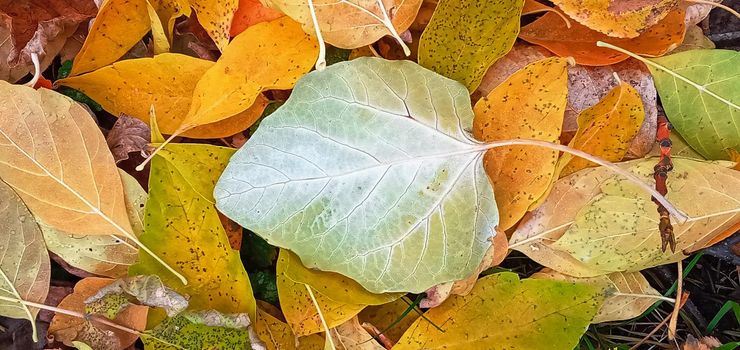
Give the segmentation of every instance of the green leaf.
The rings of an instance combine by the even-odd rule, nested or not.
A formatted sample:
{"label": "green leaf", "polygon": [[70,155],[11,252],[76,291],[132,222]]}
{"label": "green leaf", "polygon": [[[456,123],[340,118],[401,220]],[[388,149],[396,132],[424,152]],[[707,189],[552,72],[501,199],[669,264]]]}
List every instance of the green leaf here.
{"label": "green leaf", "polygon": [[474,91],[480,83],[483,76],[491,65],[511,49],[517,37],[520,27],[520,17],[524,2],[523,0],[440,0],[434,13],[419,42],[418,60],[419,64],[445,76],[456,80],[464,84],[470,92]]}
{"label": "green leaf", "polygon": [[468,135],[473,117],[468,94],[463,86],[408,61],[391,61],[375,58],[359,58],[308,74],[298,82],[286,104],[264,120],[258,130],[234,156],[218,183],[214,192],[219,210],[235,221],[266,239],[269,243],[295,252],[306,267],[341,273],[355,280],[372,293],[395,292],[421,292],[439,283],[462,279],[475,272],[491,242],[499,218],[492,190],[481,161],[486,149]]}
{"label": "green leaf", "polygon": [[35,318],[39,310],[34,308],[30,308],[20,302],[25,301],[44,303],[48,292],[51,272],[50,267],[49,255],[44,244],[42,233],[30,212],[24,203],[11,187],[0,180],[0,315],[13,318],[28,319],[33,330],[33,340],[38,341]]}
{"label": "green leaf", "polygon": [[661,66],[659,67],[648,64],[667,116],[675,128],[692,148],[708,159],[729,159],[727,149],[733,149],[740,152],[740,91],[740,77],[737,73],[737,68],[740,64],[740,53],[732,50],[718,50],[693,50],[649,60]]}
{"label": "green leaf", "polygon": [[250,324],[247,316],[243,314],[231,315],[225,315],[212,311],[197,313],[184,313],[172,318],[167,318],[155,328],[143,334],[141,338],[144,343],[145,350],[181,350],[185,349],[190,350],[202,349],[217,350],[251,349],[250,337],[247,328]]}
{"label": "green leaf", "polygon": [[131,275],[158,275],[164,284],[183,294],[190,295],[190,308],[197,310],[213,309],[223,312],[248,312],[253,318],[256,313],[256,306],[248,276],[241,262],[239,253],[231,248],[214,206],[212,194],[214,184],[233,151],[226,148],[197,144],[170,144],[160,151],[152,161],[149,187],[150,191],[145,210],[145,232],[140,238],[142,242],[173,266],[190,281],[184,285],[147,254],[140,252],[140,262],[129,269]]}
{"label": "green leaf", "polygon": [[[424,318],[417,319],[395,346],[393,350],[416,349],[535,349],[572,350],[602,303],[603,298],[599,288],[589,285],[556,281],[531,279],[519,280],[516,274],[507,272],[487,276],[478,280],[472,291],[467,296],[452,296],[441,305],[426,312]],[[440,324],[444,332],[439,331],[432,324]]]}

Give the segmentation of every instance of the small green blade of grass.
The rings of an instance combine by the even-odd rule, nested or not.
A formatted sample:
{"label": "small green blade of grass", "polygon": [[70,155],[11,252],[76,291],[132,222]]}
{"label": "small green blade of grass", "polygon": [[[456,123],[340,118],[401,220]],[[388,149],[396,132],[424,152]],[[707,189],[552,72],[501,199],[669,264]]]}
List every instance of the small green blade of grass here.
{"label": "small green blade of grass", "polygon": [[707,326],[705,335],[711,333],[716,327],[720,321],[728,312],[732,310],[739,325],[740,325],[740,305],[734,301],[730,300],[726,301]]}

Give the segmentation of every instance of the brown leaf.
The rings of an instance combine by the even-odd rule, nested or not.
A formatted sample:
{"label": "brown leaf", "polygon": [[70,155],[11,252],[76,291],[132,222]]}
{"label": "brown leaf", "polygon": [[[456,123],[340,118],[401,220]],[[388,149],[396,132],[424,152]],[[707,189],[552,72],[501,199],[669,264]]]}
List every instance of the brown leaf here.
{"label": "brown leaf", "polygon": [[689,334],[686,340],[681,349],[684,350],[710,350],[717,347],[721,346],[722,344],[717,338],[713,337],[703,337],[697,340],[693,335]]}
{"label": "brown leaf", "polygon": [[116,163],[129,159],[129,153],[145,151],[150,141],[150,129],[148,125],[142,121],[124,114],[120,116],[106,137],[106,141]]}
{"label": "brown leaf", "polygon": [[[66,345],[71,347],[73,341],[78,340],[86,343],[96,350],[120,350],[133,344],[139,336],[127,333],[117,329],[91,321],[58,313],[54,316],[48,331],[49,336],[56,340],[61,341]],[[85,314],[85,300],[93,295],[102,288],[112,283],[113,279],[91,277],[79,281],[75,287],[74,292],[63,299],[59,306],[61,308]],[[138,330],[143,330],[146,325],[148,307],[137,305],[131,305],[117,315],[113,322]]]}
{"label": "brown leaf", "polygon": [[33,65],[30,54],[35,53],[39,56],[42,71],[49,65],[56,55],[60,52],[66,41],[77,29],[78,25],[95,16],[97,8],[91,0],[51,0],[43,1],[21,0],[0,0],[0,46],[0,79],[14,82],[33,71]]}

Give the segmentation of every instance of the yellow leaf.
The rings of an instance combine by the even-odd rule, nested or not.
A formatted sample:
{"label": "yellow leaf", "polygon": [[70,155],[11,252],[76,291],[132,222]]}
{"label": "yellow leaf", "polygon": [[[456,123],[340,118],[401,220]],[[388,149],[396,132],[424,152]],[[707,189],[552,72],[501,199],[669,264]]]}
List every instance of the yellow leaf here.
{"label": "yellow leaf", "polygon": [[[126,114],[137,118],[149,124],[149,109],[154,104],[158,125],[164,134],[173,134],[181,124],[189,109],[195,86],[206,71],[214,66],[213,62],[179,54],[169,53],[149,58],[125,60],[83,75],[62,79],[58,83],[81,91],[100,104],[105,110],[114,115]],[[218,122],[202,125],[181,135],[193,138],[214,138],[230,136],[244,130],[253,124],[261,115],[268,102],[262,94],[256,94],[256,100],[249,108]]]}
{"label": "yellow leaf", "polygon": [[191,106],[181,125],[173,134],[178,134],[198,126],[223,120],[245,110],[254,104],[261,91],[271,89],[290,89],[300,77],[311,69],[318,53],[318,48],[316,39],[303,32],[297,23],[286,17],[282,17],[273,21],[260,23],[248,28],[233,40],[215,65],[208,69],[196,85]]}
{"label": "yellow leaf", "polygon": [[[581,112],[577,118],[578,128],[574,137],[569,143],[569,147],[577,149],[613,162],[618,162],[625,156],[632,140],[637,134],[645,118],[645,113],[640,95],[633,87],[623,81],[611,91],[595,105]],[[569,154],[564,154],[557,164],[561,170],[560,176],[566,176],[587,167],[596,166],[596,164],[581,158],[575,157]]]}
{"label": "yellow leaf", "polygon": [[544,269],[532,275],[531,278],[548,279],[589,284],[604,289],[606,294],[606,298],[591,323],[599,323],[631,319],[638,316],[644,312],[654,303],[662,297],[658,291],[651,287],[646,278],[639,272],[617,272],[606,275],[584,278],[568,276],[548,268]]}
{"label": "yellow leaf", "polygon": [[360,324],[356,316],[342,324],[330,330],[331,335],[333,338],[336,350],[384,350],[385,348],[378,343]]}
{"label": "yellow leaf", "polygon": [[[474,110],[473,134],[476,139],[486,142],[516,138],[535,139],[553,142],[557,142],[562,127],[564,111],[567,101],[567,61],[563,58],[547,58],[526,66],[511,76],[475,105]],[[511,146],[489,150],[484,157],[484,167],[493,185],[496,201],[501,215],[498,229],[505,230],[517,223],[534,202],[544,194],[552,182],[558,155],[557,151],[537,147],[521,146]]]}
{"label": "yellow leaf", "polygon": [[150,23],[146,0],[108,0],[103,3],[98,14],[80,51],[75,58],[70,76],[74,76],[91,71],[110,64],[116,61],[141,39],[150,29]]}
{"label": "yellow leaf", "polygon": [[[387,304],[374,306],[369,306],[362,311],[358,316],[361,322],[368,322],[382,331],[386,331],[383,334],[395,343],[400,339],[403,334],[420,315],[415,309],[411,311],[397,323],[393,325],[408,308],[409,304],[400,299]],[[394,326],[388,329],[392,325]]]}
{"label": "yellow leaf", "polygon": [[[728,162],[705,162],[691,159],[673,158],[674,168],[669,177],[667,199],[691,217],[687,223],[673,225],[676,241],[676,252],[662,252],[656,207],[649,195],[635,185],[604,168],[587,168],[557,181],[551,193],[541,206],[526,215],[510,240],[510,248],[521,252],[541,264],[571,276],[590,277],[614,272],[637,271],[654,266],[675,262],[685,258],[684,251],[695,251],[740,222],[740,172],[727,168]],[[634,173],[648,183],[653,183],[653,168],[659,159],[648,158],[619,164],[624,168]]]}
{"label": "yellow leaf", "polygon": [[290,350],[295,348],[296,339],[292,331],[288,325],[267,312],[258,307],[257,310],[257,319],[254,326],[254,329],[260,339],[266,346],[267,350]]}
{"label": "yellow leaf", "polygon": [[191,8],[188,0],[148,0],[149,2],[154,8],[165,31],[167,37],[171,42],[175,21],[177,18],[184,15],[189,17],[191,14]]}
{"label": "yellow leaf", "polygon": [[[287,276],[286,272],[291,264],[291,259],[299,259],[289,251],[281,249],[277,265],[277,286],[280,303],[287,321],[296,335],[303,336],[324,331],[321,320],[308,292],[305,284],[294,281]],[[342,303],[334,301],[316,290],[314,295],[329,328],[342,324],[356,315],[363,309],[365,305],[349,303]]]}
{"label": "yellow leaf", "polygon": [[219,49],[223,52],[229,43],[231,24],[239,4],[239,0],[189,0],[190,4],[197,14],[198,20],[201,25],[206,31]]}
{"label": "yellow leaf", "polygon": [[153,40],[153,51],[156,56],[163,53],[169,52],[170,48],[169,42],[165,33],[165,30],[161,21],[155,9],[149,1],[147,0],[146,4],[149,17],[151,25],[151,29]]}
{"label": "yellow leaf", "polygon": [[[48,330],[48,334],[56,341],[60,341],[68,346],[72,346],[74,341],[83,341],[95,349],[123,349],[129,347],[137,340],[138,336],[124,331],[94,322],[60,313],[55,313]],[[73,293],[65,297],[59,304],[59,308],[85,314],[85,300],[93,296],[102,288],[114,282],[113,279],[90,277],[76,283]],[[134,304],[128,306],[112,320],[116,323],[134,329],[143,331],[146,324],[148,307]]]}
{"label": "yellow leaf", "polygon": [[665,17],[668,13],[678,2],[677,0],[622,1],[606,0],[553,0],[554,4],[558,6],[561,10],[580,23],[592,29],[613,37],[624,38],[633,38],[652,26]]}
{"label": "yellow leaf", "polygon": [[[313,0],[317,21],[323,37],[326,42],[336,47],[350,49],[357,48],[371,44],[375,42],[385,35],[395,35],[386,24],[386,20],[393,23],[393,31],[400,33],[409,28],[417,14],[421,5],[422,0],[382,0],[382,8],[379,0],[354,0],[346,1],[324,0]],[[307,0],[263,0],[267,5],[284,13],[296,21],[301,23],[306,33],[315,34],[315,29]]]}

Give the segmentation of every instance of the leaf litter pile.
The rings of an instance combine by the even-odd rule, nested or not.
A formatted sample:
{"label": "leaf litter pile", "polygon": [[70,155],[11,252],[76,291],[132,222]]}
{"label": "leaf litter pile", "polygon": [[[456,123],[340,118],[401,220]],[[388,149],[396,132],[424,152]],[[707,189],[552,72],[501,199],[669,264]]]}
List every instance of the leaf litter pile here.
{"label": "leaf litter pile", "polygon": [[740,210],[740,33],[738,1],[670,0],[247,0],[0,0],[0,345],[2,349],[602,349],[733,349],[740,345],[740,281],[738,277]]}

